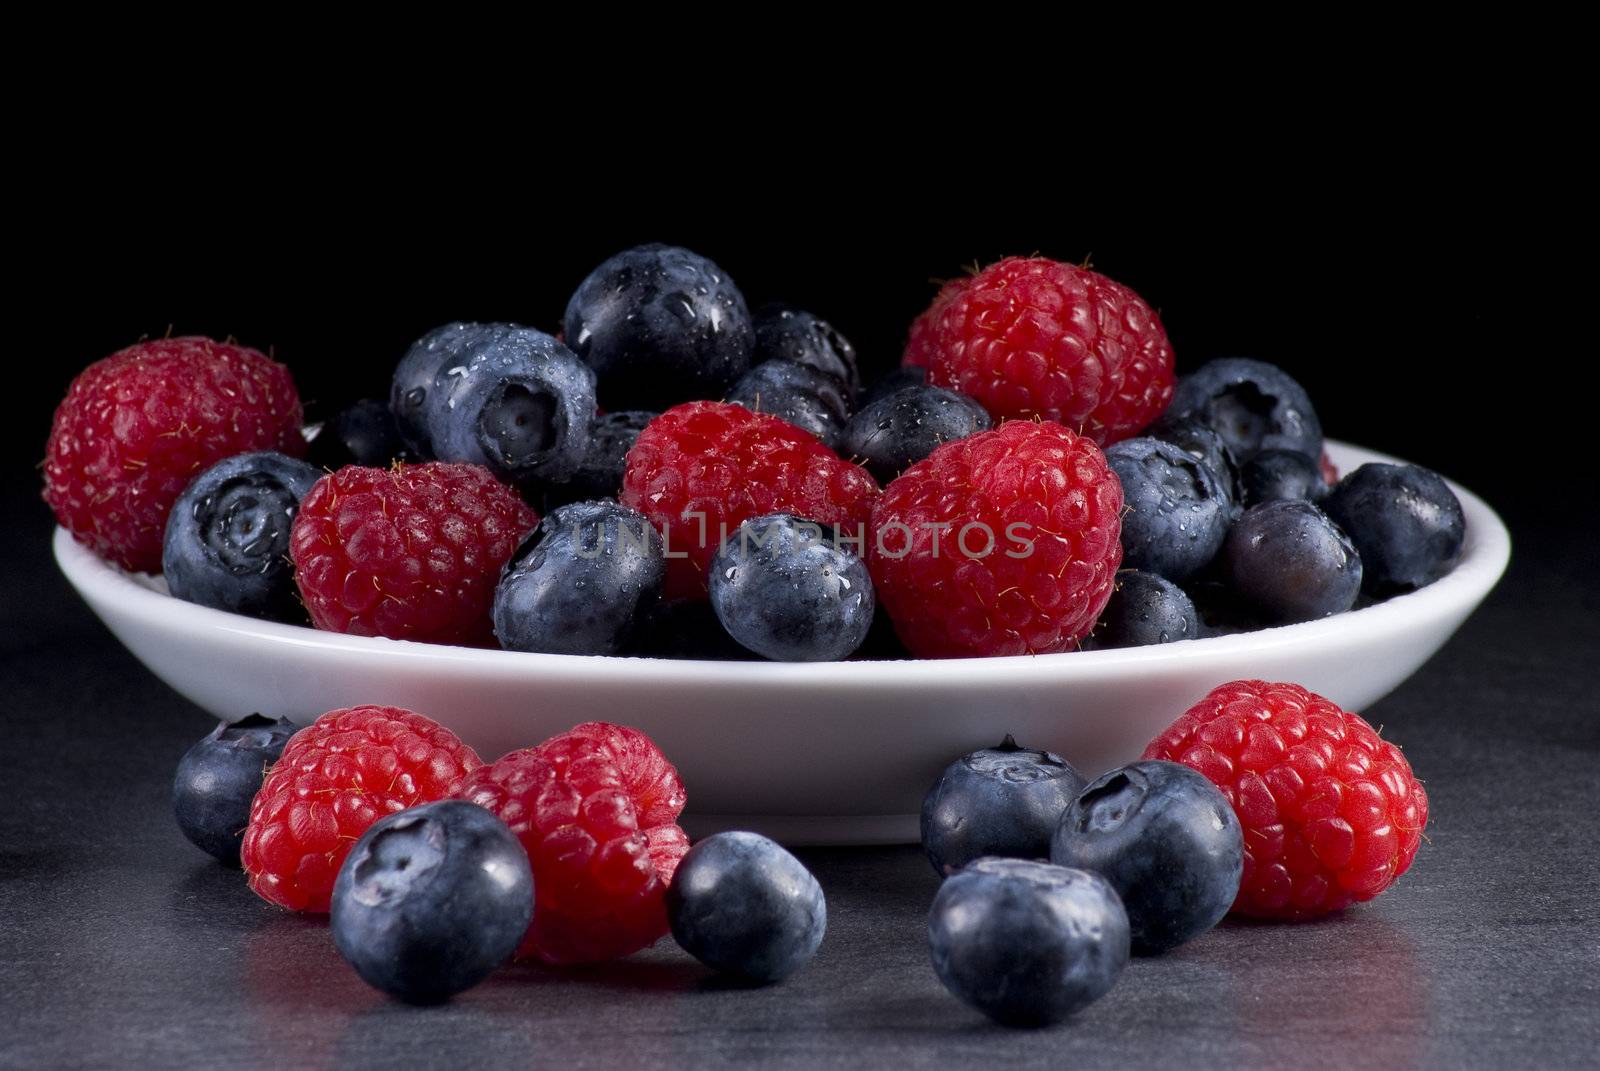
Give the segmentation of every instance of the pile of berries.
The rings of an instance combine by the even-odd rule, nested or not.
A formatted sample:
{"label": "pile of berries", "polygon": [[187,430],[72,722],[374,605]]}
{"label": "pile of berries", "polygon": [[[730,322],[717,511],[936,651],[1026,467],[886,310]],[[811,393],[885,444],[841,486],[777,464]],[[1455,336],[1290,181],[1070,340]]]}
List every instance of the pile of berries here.
{"label": "pile of berries", "polygon": [[[365,981],[406,1001],[431,1004],[471,987],[513,957],[560,966],[627,956],[671,933],[681,947],[712,969],[759,983],[780,982],[810,961],[825,936],[827,903],[817,880],[791,853],[754,832],[719,833],[691,846],[677,821],[688,797],[676,770],[652,739],[625,725],[587,723],[487,764],[449,730],[410,710],[370,706],[331,711],[301,730],[257,716],[220,726],[183,756],[174,784],[174,808],[181,830],[203,850],[246,871],[251,888],[272,904],[329,916],[336,947]],[[1427,796],[1403,755],[1360,718],[1295,685],[1239,680],[1211,691],[1151,743],[1142,759],[1087,781],[1061,756],[1004,742],[959,758],[941,774],[923,801],[921,842],[942,883],[929,912],[928,939],[934,968],[948,990],[1002,1023],[1033,1026],[1061,1020],[1109,991],[1132,955],[1159,955],[1201,936],[1228,913],[1287,920],[1318,917],[1379,895],[1411,866],[1428,818]]]}
{"label": "pile of berries", "polygon": [[[1090,269],[1037,257],[1006,259],[944,286],[911,328],[901,369],[863,391],[855,347],[825,319],[784,304],[752,309],[723,268],[688,249],[648,244],[614,255],[577,285],[556,335],[511,323],[451,323],[425,334],[398,360],[385,400],[365,399],[308,429],[288,370],[256,350],[195,337],[142,342],[90,366],[57,409],[45,463],[45,494],[63,528],[125,569],[164,572],[172,595],[217,609],[359,635],[550,653],[834,660],[869,654],[920,657],[1034,654],[1157,643],[1324,617],[1433,582],[1452,568],[1465,541],[1463,509],[1443,479],[1413,465],[1368,464],[1337,480],[1323,450],[1321,423],[1304,389],[1276,366],[1242,358],[1217,359],[1179,380],[1161,319],[1136,292]],[[893,630],[898,645],[866,643]]]}

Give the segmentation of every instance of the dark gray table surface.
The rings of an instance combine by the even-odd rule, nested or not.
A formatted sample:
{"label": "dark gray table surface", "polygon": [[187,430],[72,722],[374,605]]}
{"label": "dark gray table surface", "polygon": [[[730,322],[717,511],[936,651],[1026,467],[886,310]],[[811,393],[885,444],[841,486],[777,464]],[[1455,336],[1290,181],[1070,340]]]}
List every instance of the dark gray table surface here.
{"label": "dark gray table surface", "polygon": [[728,988],[667,942],[619,964],[573,972],[512,967],[445,1007],[413,1010],[365,988],[337,956],[322,922],[287,915],[253,898],[238,873],[213,864],[182,840],[167,810],[170,770],[210,722],[141,669],[71,595],[46,559],[46,525],[31,507],[17,526],[0,622],[4,661],[0,706],[0,1065],[139,1067],[529,1066],[617,1068],[743,1064],[800,1067],[1005,1064],[1221,1067],[1597,1066],[1600,1034],[1600,850],[1595,846],[1600,799],[1600,608],[1593,551],[1553,532],[1520,539],[1511,576],[1439,657],[1367,716],[1407,750],[1433,801],[1428,838],[1411,872],[1381,900],[1313,925],[1225,925],[1173,955],[1134,962],[1112,993],[1068,1024],[1042,1033],[995,1029],[943,992],[927,961],[923,921],[937,881],[916,848],[804,851],[829,896],[829,934],[814,964],[787,984],[767,989]]}

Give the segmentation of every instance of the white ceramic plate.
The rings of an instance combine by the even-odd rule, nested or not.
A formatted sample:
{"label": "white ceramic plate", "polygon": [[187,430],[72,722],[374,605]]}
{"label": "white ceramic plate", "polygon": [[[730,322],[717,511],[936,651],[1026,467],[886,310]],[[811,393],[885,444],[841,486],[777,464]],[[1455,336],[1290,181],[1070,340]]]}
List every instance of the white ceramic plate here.
{"label": "white ceramic plate", "polygon": [[[1149,740],[1213,686],[1242,677],[1298,682],[1349,709],[1361,710],[1398,686],[1440,648],[1497,582],[1509,558],[1509,536],[1502,522],[1482,500],[1453,484],[1465,511],[1468,531],[1463,559],[1452,573],[1421,591],[1321,621],[1145,648],[983,659],[797,664],[668,660],[532,654],[347,636],[251,619],[189,604],[168,596],[160,578],[126,574],[100,560],[58,528],[53,541],[57,562],[72,585],[134,655],[175,690],[220,718],[237,718],[257,710],[308,722],[326,710],[368,702],[418,710],[453,728],[488,760],[591,719],[631,723],[650,734],[679,768],[690,795],[685,824],[694,835],[729,826],[760,830],[791,843],[878,843],[915,841],[920,800],[936,774],[953,757],[1013,734],[1024,743],[1064,754],[1088,775],[1138,756]],[[1390,457],[1331,441],[1328,452],[1341,471]]]}

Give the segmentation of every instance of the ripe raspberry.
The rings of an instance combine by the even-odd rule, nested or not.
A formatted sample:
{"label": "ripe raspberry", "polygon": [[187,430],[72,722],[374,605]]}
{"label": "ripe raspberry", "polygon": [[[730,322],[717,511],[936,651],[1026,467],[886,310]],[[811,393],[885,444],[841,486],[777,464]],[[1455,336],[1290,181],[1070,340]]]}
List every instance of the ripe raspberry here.
{"label": "ripe raspberry", "polygon": [[982,656],[1056,652],[1070,649],[1089,632],[1109,599],[1120,560],[1121,487],[1096,445],[1058,424],[1017,421],[940,447],[888,485],[873,510],[870,566],[876,590],[905,646],[918,657]]}
{"label": "ripe raspberry", "polygon": [[879,486],[865,469],[843,460],[810,435],[777,418],[730,404],[699,401],[676,406],[655,419],[643,430],[627,456],[621,503],[643,513],[666,537],[670,553],[687,552],[687,557],[669,557],[665,593],[668,598],[706,598],[705,572],[719,545],[745,521],[770,512],[785,512],[822,524],[841,526],[852,539],[862,535]]}
{"label": "ripe raspberry", "polygon": [[603,723],[585,723],[536,747],[513,751],[468,777],[454,795],[484,807],[505,821],[527,850],[535,878],[535,909],[532,923],[516,955],[556,963],[594,962],[619,957],[651,945],[668,931],[664,895],[689,842],[675,822],[687,799],[677,772],[653,742],[637,729]]}
{"label": "ripe raspberry", "polygon": [[253,801],[240,855],[252,889],[266,900],[295,911],[327,913],[336,876],[349,849],[368,827],[389,813],[449,797],[469,772],[481,766],[479,756],[453,733],[422,715],[394,707],[362,706],[327,712],[291,738],[278,761],[271,767]]}
{"label": "ripe raspberry", "polygon": [[1189,764],[1218,785],[1233,806],[1245,831],[1245,861],[1240,891],[1232,911],[1255,917],[1298,919],[1323,915],[1378,896],[1409,868],[1417,851],[1428,814],[1427,795],[1398,747],[1382,740],[1366,720],[1297,685],[1249,680],[1227,683],[1213,690],[1150,744],[1143,756]]}
{"label": "ripe raspberry", "polygon": [[1157,314],[1132,290],[1088,269],[1041,258],[1009,258],[984,269],[932,313],[929,382],[965,393],[981,402],[995,419],[1034,417],[1061,422],[1104,446],[1135,434],[1161,414],[1174,394],[1173,353]]}
{"label": "ripe raspberry", "polygon": [[975,276],[964,275],[944,283],[929,306],[914,320],[909,329],[901,366],[914,367],[926,367],[930,364],[935,351],[933,338],[935,325],[943,309],[953,298],[966,290]]}
{"label": "ripe raspberry", "polygon": [[491,606],[500,571],[538,519],[511,488],[496,481],[486,469],[473,465],[435,463],[379,469],[349,466],[321,478],[303,500],[291,533],[290,551],[301,596],[317,628],[352,634],[439,643],[482,644],[492,642]]}
{"label": "ripe raspberry", "polygon": [[300,402],[288,370],[254,349],[200,337],[179,337],[142,342],[98,361],[77,376],[55,413],[44,465],[45,497],[60,524],[97,554],[130,570],[159,572],[167,513],[192,477],[218,460],[244,452],[272,450],[298,457],[305,453]]}

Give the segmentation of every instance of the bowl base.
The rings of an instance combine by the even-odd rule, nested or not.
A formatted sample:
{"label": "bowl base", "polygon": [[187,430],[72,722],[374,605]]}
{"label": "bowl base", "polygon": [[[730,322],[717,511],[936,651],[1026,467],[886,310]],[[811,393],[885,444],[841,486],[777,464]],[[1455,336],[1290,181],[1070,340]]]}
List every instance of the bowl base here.
{"label": "bowl base", "polygon": [[916,814],[892,815],[797,816],[789,815],[730,815],[685,813],[679,822],[694,840],[719,832],[733,830],[752,831],[769,837],[787,846],[840,846],[912,844],[920,842],[920,816]]}

